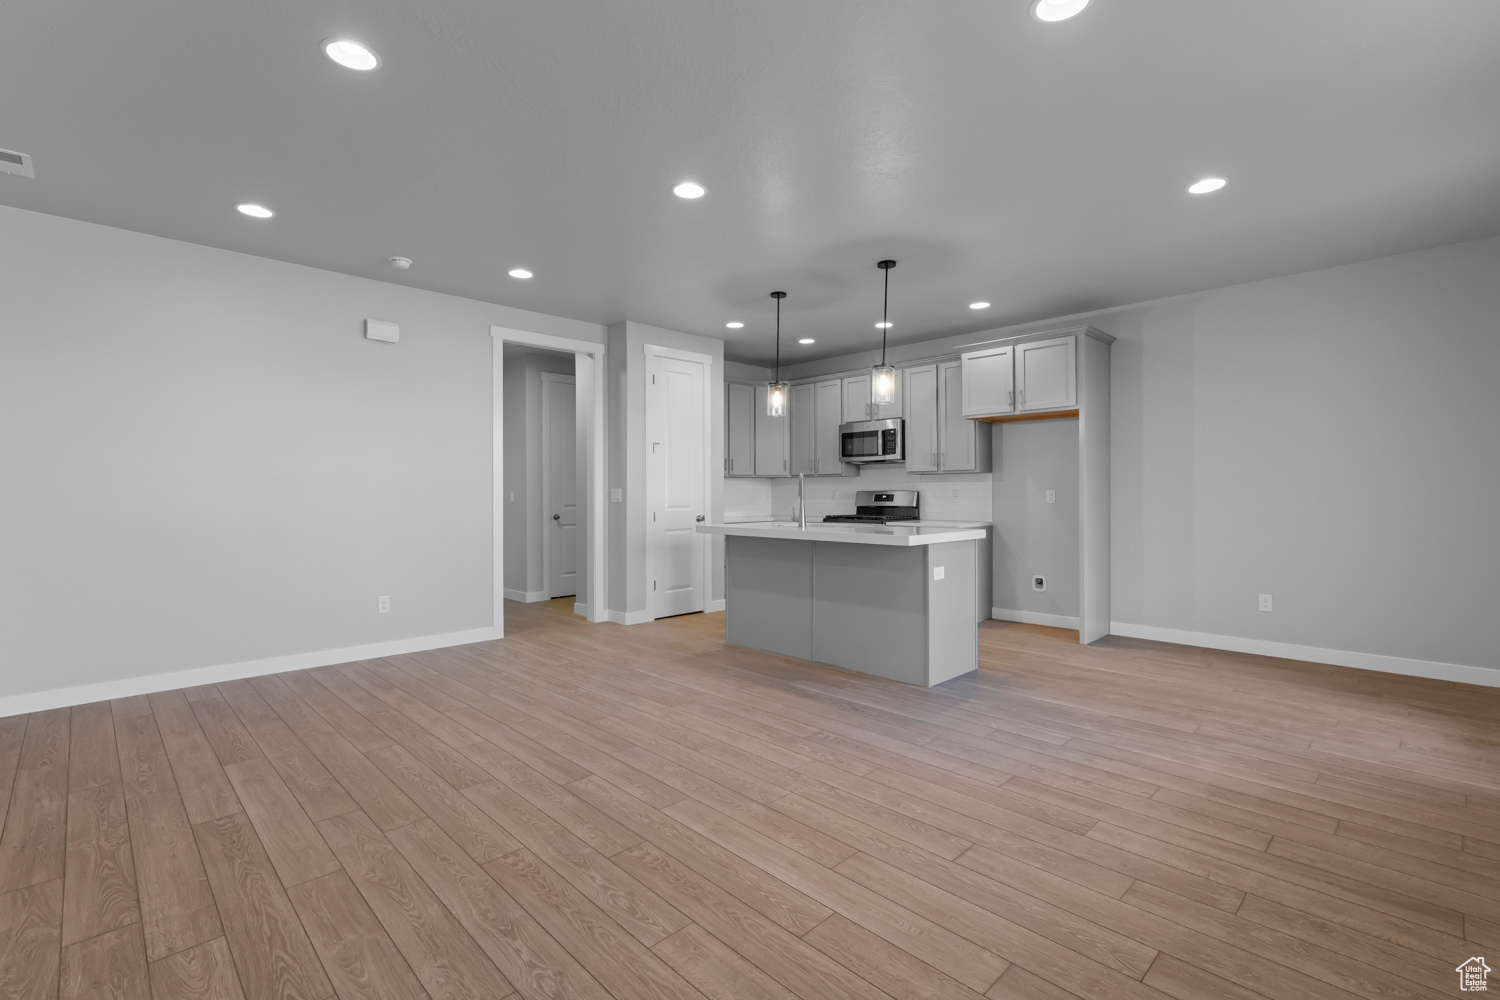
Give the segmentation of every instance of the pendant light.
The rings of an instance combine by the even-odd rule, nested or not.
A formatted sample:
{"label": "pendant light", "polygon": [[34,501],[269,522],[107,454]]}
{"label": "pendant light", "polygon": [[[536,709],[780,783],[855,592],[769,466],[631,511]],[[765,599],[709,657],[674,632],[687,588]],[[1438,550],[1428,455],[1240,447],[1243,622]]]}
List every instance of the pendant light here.
{"label": "pendant light", "polygon": [[898,263],[894,260],[887,259],[877,263],[877,267],[883,270],[885,289],[881,328],[882,332],[882,355],[880,364],[872,369],[872,403],[877,405],[894,403],[895,398],[896,376],[895,368],[886,363],[886,346],[887,332],[890,326],[888,319],[889,281],[889,272]]}
{"label": "pendant light", "polygon": [[778,417],[785,415],[789,386],[779,378],[779,348],[781,301],[788,295],[783,290],[770,293],[772,298],[776,300],[776,364],[774,380],[767,385],[767,416]]}

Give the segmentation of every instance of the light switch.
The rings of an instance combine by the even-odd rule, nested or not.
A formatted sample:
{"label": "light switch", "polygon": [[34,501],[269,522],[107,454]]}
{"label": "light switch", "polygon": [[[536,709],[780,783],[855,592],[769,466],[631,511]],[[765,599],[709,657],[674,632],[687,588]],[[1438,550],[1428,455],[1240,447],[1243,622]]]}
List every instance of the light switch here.
{"label": "light switch", "polygon": [[938,566],[933,568],[933,577],[934,581],[939,581],[945,579],[945,567],[941,566]]}
{"label": "light switch", "polygon": [[614,502],[618,503],[623,501],[623,488],[612,488],[609,490],[610,498],[610,502]]}

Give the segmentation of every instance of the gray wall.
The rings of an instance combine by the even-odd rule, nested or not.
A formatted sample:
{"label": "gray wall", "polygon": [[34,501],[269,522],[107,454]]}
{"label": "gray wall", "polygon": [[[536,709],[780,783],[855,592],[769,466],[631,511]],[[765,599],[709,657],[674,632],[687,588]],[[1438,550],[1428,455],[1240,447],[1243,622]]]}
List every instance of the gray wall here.
{"label": "gray wall", "polygon": [[[711,457],[712,483],[708,519],[719,522],[723,512],[723,484],[718,472],[724,464],[724,373],[723,342],[627,321],[607,327],[607,431],[609,438],[608,487],[623,489],[623,502],[608,504],[608,548],[609,608],[628,615],[647,611],[647,590],[645,476],[645,346],[649,344],[708,355],[713,359],[708,383],[712,396]],[[713,549],[709,600],[723,599],[722,538],[710,538]]]}
{"label": "gray wall", "polygon": [[[1116,311],[1089,320],[1119,338],[1113,349],[1113,619],[1122,622],[1476,666],[1500,667],[1494,620],[1500,601],[1500,321],[1500,240],[1492,238],[1253,283]],[[1256,612],[1257,593],[1273,594],[1274,612]]]}
{"label": "gray wall", "polygon": [[[575,367],[572,355],[507,345],[504,353],[505,489],[505,589],[529,593],[546,590],[542,548],[546,531],[542,476],[542,395],[540,375],[544,372],[572,375]],[[513,502],[508,498],[512,490],[516,496]]]}
{"label": "gray wall", "polygon": [[[994,532],[993,591],[993,608],[1072,618],[1079,616],[1079,464],[1078,419],[1001,423],[994,426],[992,488]],[[1030,580],[1038,574],[1047,578],[1046,592],[1033,591]],[[1047,505],[1044,494],[1050,489],[1056,491],[1056,503]]]}
{"label": "gray wall", "polygon": [[[488,626],[491,622],[491,324],[598,342],[604,331],[597,326],[9,208],[0,208],[0,584],[0,696]],[[401,344],[377,344],[361,337],[367,316],[401,323]],[[391,595],[392,613],[376,615],[376,596]]]}

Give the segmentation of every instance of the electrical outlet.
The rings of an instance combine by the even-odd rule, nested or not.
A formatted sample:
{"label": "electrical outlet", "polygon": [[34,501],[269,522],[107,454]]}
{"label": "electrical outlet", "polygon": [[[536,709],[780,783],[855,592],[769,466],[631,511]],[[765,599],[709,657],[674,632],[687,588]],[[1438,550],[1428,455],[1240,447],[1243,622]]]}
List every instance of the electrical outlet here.
{"label": "electrical outlet", "polygon": [[1032,579],[1032,590],[1039,592],[1045,592],[1047,588],[1046,580],[1044,576],[1034,576]]}
{"label": "electrical outlet", "polygon": [[941,566],[933,567],[933,581],[939,581],[945,579],[945,567]]}
{"label": "electrical outlet", "polygon": [[955,502],[959,501],[960,497],[960,493],[959,489],[953,489],[951,492],[951,500]]}
{"label": "electrical outlet", "polygon": [[513,490],[509,492],[509,502],[514,503],[516,499],[516,492]]}
{"label": "electrical outlet", "polygon": [[612,488],[609,490],[610,496],[610,502],[618,503],[623,501],[623,488]]}
{"label": "electrical outlet", "polygon": [[388,614],[391,610],[391,598],[388,596],[379,596],[377,599],[377,613],[382,614]]}
{"label": "electrical outlet", "polygon": [[1272,595],[1268,594],[1260,594],[1258,600],[1258,610],[1261,612],[1272,612],[1273,608]]}
{"label": "electrical outlet", "polygon": [[1045,502],[1048,504],[1056,504],[1056,490],[1052,489],[1045,490]]}

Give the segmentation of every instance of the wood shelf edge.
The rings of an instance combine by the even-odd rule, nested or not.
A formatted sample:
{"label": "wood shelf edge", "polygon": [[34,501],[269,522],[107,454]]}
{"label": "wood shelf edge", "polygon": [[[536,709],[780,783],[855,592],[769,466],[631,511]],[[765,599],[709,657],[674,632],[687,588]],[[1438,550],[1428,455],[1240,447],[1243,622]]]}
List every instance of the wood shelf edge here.
{"label": "wood shelf edge", "polygon": [[1052,419],[1074,418],[1080,415],[1080,409],[1074,409],[1045,411],[1029,413],[1007,414],[983,417],[973,417],[967,418],[978,422],[993,423],[1021,422]]}

